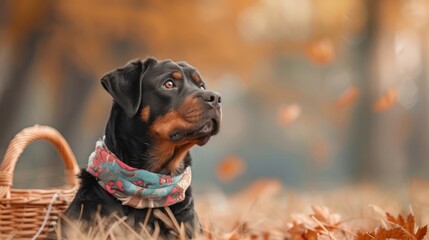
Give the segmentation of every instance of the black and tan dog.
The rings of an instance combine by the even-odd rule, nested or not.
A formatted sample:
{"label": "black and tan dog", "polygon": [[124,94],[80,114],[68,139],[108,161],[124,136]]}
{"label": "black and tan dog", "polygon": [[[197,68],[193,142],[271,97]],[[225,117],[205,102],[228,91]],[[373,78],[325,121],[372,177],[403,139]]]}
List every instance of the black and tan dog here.
{"label": "black and tan dog", "polygon": [[[189,149],[195,145],[203,145],[207,143],[210,137],[218,133],[221,119],[221,98],[218,93],[206,90],[204,82],[196,69],[185,62],[174,62],[170,60],[159,61],[154,58],[148,58],[144,60],[135,60],[130,62],[125,66],[108,73],[101,79],[102,85],[113,98],[113,104],[105,132],[105,145],[114,155],[124,163],[133,168],[146,170],[155,173],[169,175],[173,177],[182,174],[191,163]],[[72,220],[83,220],[90,224],[96,221],[95,216],[97,212],[103,216],[108,216],[114,213],[120,216],[126,216],[129,224],[137,229],[145,219],[149,208],[139,209],[125,205],[105,189],[100,186],[99,180],[84,168],[80,174],[81,184],[76,196],[65,213],[66,217]],[[199,224],[195,222],[196,217],[191,189],[190,187],[186,189],[184,200],[169,206],[177,221],[192,227],[187,232],[189,238]],[[167,234],[170,230],[160,222],[161,234]],[[152,214],[147,225],[152,226],[156,220]]]}

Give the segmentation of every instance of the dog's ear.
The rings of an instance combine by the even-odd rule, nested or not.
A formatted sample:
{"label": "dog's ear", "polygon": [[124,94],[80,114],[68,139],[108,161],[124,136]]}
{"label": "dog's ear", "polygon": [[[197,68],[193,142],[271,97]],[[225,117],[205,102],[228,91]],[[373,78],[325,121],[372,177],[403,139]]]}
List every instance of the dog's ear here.
{"label": "dog's ear", "polygon": [[145,74],[148,68],[152,65],[158,61],[154,58],[150,57],[145,60],[134,60],[130,62],[123,67],[110,72],[104,75],[101,79],[101,83],[107,92],[112,96],[114,100],[125,112],[130,118],[134,117],[137,113],[140,106],[142,94],[142,81]]}

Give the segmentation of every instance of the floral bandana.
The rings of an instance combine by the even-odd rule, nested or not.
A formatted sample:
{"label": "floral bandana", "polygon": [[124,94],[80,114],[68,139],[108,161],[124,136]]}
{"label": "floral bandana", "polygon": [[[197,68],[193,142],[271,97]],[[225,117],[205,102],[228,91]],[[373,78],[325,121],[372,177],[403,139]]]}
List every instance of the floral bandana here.
{"label": "floral bandana", "polygon": [[86,170],[98,179],[98,183],[108,192],[121,201],[123,205],[127,205],[138,209],[164,207],[169,206],[184,200],[186,189],[190,186],[191,180],[191,168],[187,167],[182,175],[174,176],[165,175],[154,173],[144,170],[131,167],[122,162],[112,153],[107,148],[103,140],[97,141],[95,151],[90,155],[87,168]]}

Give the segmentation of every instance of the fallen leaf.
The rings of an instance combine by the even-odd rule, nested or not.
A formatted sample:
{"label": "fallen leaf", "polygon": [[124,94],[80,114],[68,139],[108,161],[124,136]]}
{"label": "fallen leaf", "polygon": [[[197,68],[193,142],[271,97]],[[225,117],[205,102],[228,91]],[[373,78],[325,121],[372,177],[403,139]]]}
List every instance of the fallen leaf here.
{"label": "fallen leaf", "polygon": [[318,220],[325,225],[329,226],[333,226],[337,225],[340,221],[341,218],[339,214],[337,213],[331,213],[329,209],[326,207],[325,207],[314,205],[313,207],[312,205],[313,214],[310,215],[313,216]]}
{"label": "fallen leaf", "polygon": [[386,212],[386,218],[388,222],[388,226],[384,227],[377,227],[374,231],[370,232],[358,232],[356,236],[356,240],[363,240],[374,239],[378,240],[391,239],[406,240],[410,239],[423,240],[427,232],[427,226],[419,228],[415,232],[416,226],[416,222],[413,214],[410,213],[405,219],[403,215],[399,214],[396,218],[392,215]]}
{"label": "fallen leaf", "polygon": [[289,228],[287,231],[290,235],[292,239],[319,239],[319,235],[323,235],[328,237],[329,240],[331,234],[343,238],[346,236],[346,232],[342,230],[339,226],[341,218],[339,214],[335,213],[331,213],[327,207],[319,206],[312,206],[312,211],[307,214],[297,214],[293,216],[292,223],[288,224]]}
{"label": "fallen leaf", "polygon": [[425,235],[426,237],[427,231],[427,225],[423,227],[418,229],[414,236],[416,236],[414,237],[418,240],[420,240],[424,239]]}

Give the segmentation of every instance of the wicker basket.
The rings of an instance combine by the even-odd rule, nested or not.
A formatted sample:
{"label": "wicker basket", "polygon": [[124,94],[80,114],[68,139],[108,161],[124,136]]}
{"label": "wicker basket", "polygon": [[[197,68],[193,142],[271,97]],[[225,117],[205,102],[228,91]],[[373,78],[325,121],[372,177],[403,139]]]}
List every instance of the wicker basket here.
{"label": "wicker basket", "polygon": [[[59,132],[52,128],[45,126],[39,126],[37,125],[23,130],[14,137],[7,149],[2,163],[0,166],[0,239],[28,239],[45,238],[49,232],[53,231],[58,219],[59,214],[65,210],[77,191],[78,183],[76,176],[79,170],[74,156],[69,146]],[[46,189],[15,189],[11,188],[13,181],[13,175],[15,166],[18,159],[27,145],[36,140],[47,140],[52,143],[60,154],[65,164],[65,176],[69,185],[60,188]]]}

